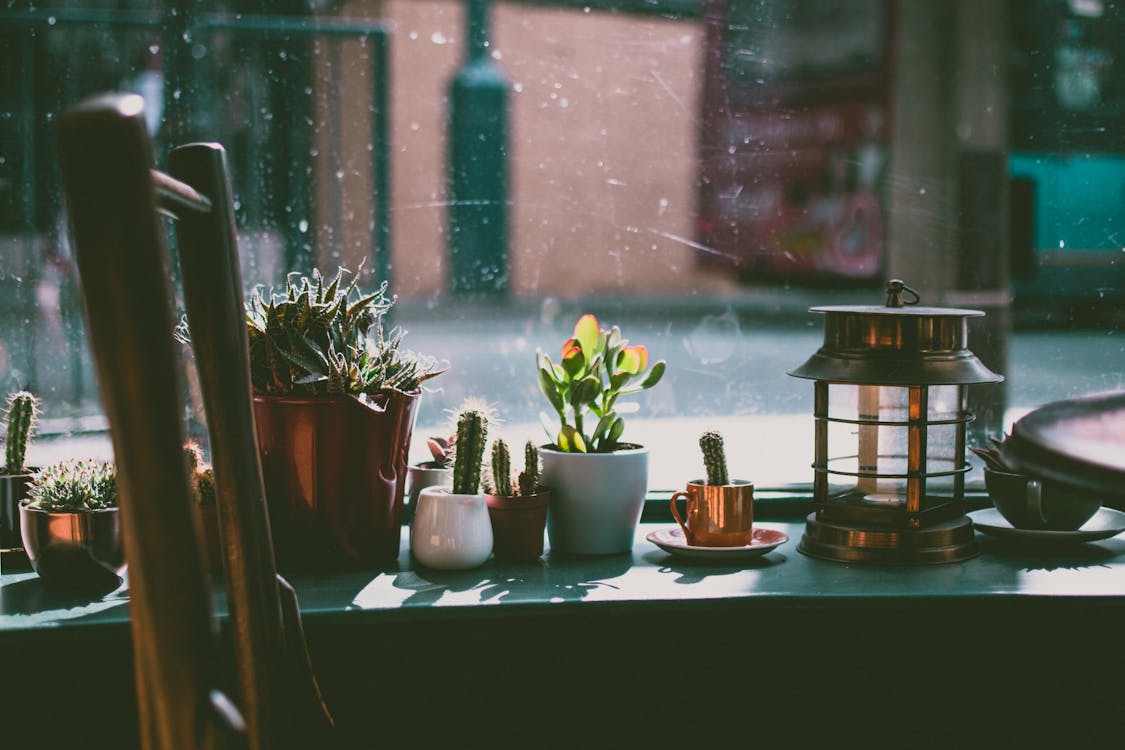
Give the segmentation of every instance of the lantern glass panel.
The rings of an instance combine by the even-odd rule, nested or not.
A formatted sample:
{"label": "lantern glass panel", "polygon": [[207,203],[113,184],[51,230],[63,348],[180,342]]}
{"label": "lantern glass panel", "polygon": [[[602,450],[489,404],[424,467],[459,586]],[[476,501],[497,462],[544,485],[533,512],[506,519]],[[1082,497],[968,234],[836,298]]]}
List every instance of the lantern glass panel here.
{"label": "lantern glass panel", "polygon": [[[919,412],[916,431],[911,428],[910,387],[831,384],[829,388],[828,463],[830,495],[844,495],[863,504],[905,506],[907,494],[907,476],[913,467],[926,473],[926,496],[940,501],[953,498],[956,472],[963,463],[957,455],[959,423],[964,417],[960,404],[961,393],[958,385],[921,388],[929,403],[923,418]],[[911,466],[911,440],[917,441],[915,467]]]}

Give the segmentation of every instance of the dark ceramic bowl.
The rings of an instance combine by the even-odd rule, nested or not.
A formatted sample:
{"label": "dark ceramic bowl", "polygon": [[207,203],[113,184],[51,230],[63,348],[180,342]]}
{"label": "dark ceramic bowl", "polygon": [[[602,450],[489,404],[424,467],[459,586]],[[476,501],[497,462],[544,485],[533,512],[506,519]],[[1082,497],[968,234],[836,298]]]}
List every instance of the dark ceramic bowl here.
{"label": "dark ceramic bowl", "polygon": [[20,512],[22,540],[32,566],[44,581],[67,586],[106,586],[120,581],[125,567],[118,508],[74,512],[54,512],[30,508],[26,505],[20,505]]}

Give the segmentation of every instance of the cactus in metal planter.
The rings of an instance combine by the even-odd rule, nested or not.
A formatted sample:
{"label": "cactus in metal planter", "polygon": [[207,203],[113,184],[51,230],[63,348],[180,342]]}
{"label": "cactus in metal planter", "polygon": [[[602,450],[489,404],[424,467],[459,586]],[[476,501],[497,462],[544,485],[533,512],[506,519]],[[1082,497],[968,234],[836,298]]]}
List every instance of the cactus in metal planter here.
{"label": "cactus in metal planter", "polygon": [[89,510],[99,510],[117,507],[116,469],[112,463],[95,461],[91,459],[68,459],[42,469],[33,476],[28,491],[28,507],[51,512],[79,512]]}
{"label": "cactus in metal planter", "polygon": [[488,416],[483,408],[475,407],[463,407],[458,417],[455,445],[455,454],[453,474],[453,492],[459,494],[477,494],[480,485],[481,471],[488,427]]}
{"label": "cactus in metal planter", "polygon": [[524,470],[520,472],[518,479],[519,494],[526,497],[537,493],[540,482],[540,461],[538,448],[529,440],[525,446],[525,459]]}
{"label": "cactus in metal planter", "polygon": [[26,473],[25,459],[27,448],[39,414],[39,399],[27,390],[10,394],[7,398],[7,436],[5,474],[14,475]]}
{"label": "cactus in metal planter", "polygon": [[496,439],[492,446],[490,471],[492,479],[491,486],[492,494],[508,497],[514,495],[511,481],[510,458],[509,447],[503,439]]}
{"label": "cactus in metal planter", "polygon": [[724,445],[722,436],[716,432],[706,432],[701,437],[699,443],[703,454],[707,477],[707,486],[720,486],[729,484]]}

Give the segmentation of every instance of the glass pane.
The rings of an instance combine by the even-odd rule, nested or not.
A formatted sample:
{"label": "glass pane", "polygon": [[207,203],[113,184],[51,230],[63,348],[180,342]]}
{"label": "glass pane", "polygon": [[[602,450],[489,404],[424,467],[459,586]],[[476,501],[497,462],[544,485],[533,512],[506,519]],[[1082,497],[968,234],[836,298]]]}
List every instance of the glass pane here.
{"label": "glass pane", "polygon": [[[449,434],[448,413],[472,394],[496,405],[496,432],[517,443],[552,441],[539,416],[552,411],[535,384],[535,350],[557,359],[579,316],[589,311],[669,365],[663,383],[623,400],[624,437],[654,450],[650,486],[670,490],[701,473],[697,436],[708,428],[725,432],[732,473],[762,485],[812,481],[812,386],[785,376],[819,347],[821,319],[806,308],[826,304],[881,304],[885,278],[901,275],[929,304],[983,309],[970,330],[969,346],[1008,381],[969,389],[970,442],[982,443],[1027,410],[1051,400],[1122,387],[1125,220],[1125,158],[1118,138],[1125,116],[1125,12],[1117,4],[1060,0],[962,3],[820,0],[656,2],[495,2],[478,18],[448,0],[269,4],[229,3],[88,2],[11,3],[0,22],[0,114],[0,386],[35,388],[46,400],[35,460],[109,452],[62,213],[53,138],[59,112],[94,92],[115,89],[144,93],[159,164],[173,145],[193,140],[220,140],[231,155],[245,286],[280,284],[289,272],[349,268],[369,290],[386,278],[400,299],[392,320],[407,329],[406,346],[450,362],[419,408],[412,461],[426,458],[425,437]],[[931,420],[957,408],[934,389]],[[186,419],[193,435],[204,434],[196,408]]]}

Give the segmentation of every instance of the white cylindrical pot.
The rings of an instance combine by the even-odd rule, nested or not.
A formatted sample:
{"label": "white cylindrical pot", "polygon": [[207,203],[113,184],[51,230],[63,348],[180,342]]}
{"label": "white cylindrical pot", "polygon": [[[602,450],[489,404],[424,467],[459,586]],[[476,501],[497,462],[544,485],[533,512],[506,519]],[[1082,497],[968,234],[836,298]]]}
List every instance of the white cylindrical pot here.
{"label": "white cylindrical pot", "polygon": [[417,561],[430,568],[448,570],[470,569],[482,564],[491,556],[493,544],[492,527],[484,497],[480,494],[470,495],[453,493],[442,487],[427,487],[420,491],[411,534],[411,551]]}
{"label": "white cylindrical pot", "polygon": [[637,445],[610,453],[566,453],[545,447],[540,450],[543,465],[542,484],[551,490],[547,525],[549,542],[552,552],[599,555],[613,554],[631,550],[647,490],[649,450]]}

